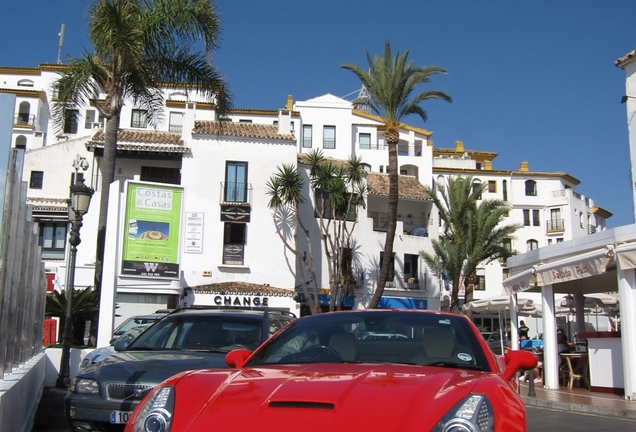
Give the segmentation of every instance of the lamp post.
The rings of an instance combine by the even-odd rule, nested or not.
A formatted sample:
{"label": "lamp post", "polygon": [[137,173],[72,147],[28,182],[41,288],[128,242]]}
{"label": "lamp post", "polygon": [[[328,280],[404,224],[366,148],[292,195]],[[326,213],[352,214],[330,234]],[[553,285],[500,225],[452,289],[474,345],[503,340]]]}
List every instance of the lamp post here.
{"label": "lamp post", "polygon": [[56,387],[68,387],[70,383],[69,375],[70,367],[70,350],[72,339],[71,331],[72,329],[72,302],[74,287],[75,267],[77,248],[81,241],[80,236],[80,230],[82,226],[83,216],[87,213],[94,190],[83,183],[83,179],[79,179],[70,188],[71,194],[70,207],[74,216],[71,222],[71,227],[70,236],[68,242],[70,246],[68,285],[65,287],[67,303],[63,337],[63,346],[58,377],[56,383]]}

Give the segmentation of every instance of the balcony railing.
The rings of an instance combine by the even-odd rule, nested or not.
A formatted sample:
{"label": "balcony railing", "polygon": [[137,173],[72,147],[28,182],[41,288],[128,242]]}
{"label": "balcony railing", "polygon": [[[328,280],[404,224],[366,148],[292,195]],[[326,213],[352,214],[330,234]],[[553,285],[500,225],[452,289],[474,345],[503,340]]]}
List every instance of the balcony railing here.
{"label": "balcony railing", "polygon": [[226,182],[221,182],[221,203],[240,204],[250,204],[252,197],[252,185],[248,183]]}
{"label": "balcony railing", "polygon": [[[391,280],[387,280],[385,288],[390,289],[415,290],[425,289],[424,283],[421,283],[419,278],[415,276],[398,272],[394,272],[394,278]],[[379,272],[377,272],[377,279],[379,279]]]}
{"label": "balcony railing", "polygon": [[[398,217],[398,222],[402,222],[403,226],[403,232],[400,234],[408,235],[428,237],[428,228],[429,220],[425,218],[411,218],[402,216],[404,217]],[[388,224],[387,213],[374,213],[376,214],[372,214],[373,222],[373,231],[386,232]]]}
{"label": "balcony railing", "polygon": [[564,219],[553,219],[555,220],[550,220],[546,221],[546,230],[549,231],[564,231],[565,229]]}
{"label": "balcony railing", "polygon": [[[422,150],[423,146],[420,144],[398,144],[398,155],[403,156],[415,156],[419,157],[422,156]],[[387,150],[387,145],[383,142],[377,142],[375,143],[366,143],[364,144],[358,143],[358,148],[362,150],[380,150],[382,151]]]}
{"label": "balcony railing", "polygon": [[14,124],[17,125],[25,125],[34,126],[35,124],[35,115],[33,115],[26,113],[19,113],[15,115],[14,120]]}
{"label": "balcony railing", "polygon": [[169,132],[177,133],[181,133],[183,129],[183,126],[181,125],[169,125]]}

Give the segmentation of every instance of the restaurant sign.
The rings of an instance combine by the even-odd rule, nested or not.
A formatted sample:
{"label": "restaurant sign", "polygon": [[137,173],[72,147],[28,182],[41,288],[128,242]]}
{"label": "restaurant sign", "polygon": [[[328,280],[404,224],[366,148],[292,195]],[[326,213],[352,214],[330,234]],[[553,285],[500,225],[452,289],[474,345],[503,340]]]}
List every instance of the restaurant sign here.
{"label": "restaurant sign", "polygon": [[223,222],[250,222],[250,208],[246,207],[230,205],[221,205],[221,216],[220,220]]}

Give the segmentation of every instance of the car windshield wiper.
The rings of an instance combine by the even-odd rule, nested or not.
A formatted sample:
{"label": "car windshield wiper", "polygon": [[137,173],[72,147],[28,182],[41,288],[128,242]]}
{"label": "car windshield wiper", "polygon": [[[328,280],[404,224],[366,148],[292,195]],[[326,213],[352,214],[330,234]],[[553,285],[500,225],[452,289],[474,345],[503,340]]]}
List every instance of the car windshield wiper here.
{"label": "car windshield wiper", "polygon": [[441,367],[460,368],[482,371],[484,370],[481,366],[473,365],[462,363],[451,362],[439,361],[440,362],[429,363],[431,364],[426,364],[426,366],[437,366]]}
{"label": "car windshield wiper", "polygon": [[224,348],[209,348],[201,347],[199,348],[182,348],[179,350],[186,351],[204,352],[219,353],[227,353],[231,351],[230,349]]}

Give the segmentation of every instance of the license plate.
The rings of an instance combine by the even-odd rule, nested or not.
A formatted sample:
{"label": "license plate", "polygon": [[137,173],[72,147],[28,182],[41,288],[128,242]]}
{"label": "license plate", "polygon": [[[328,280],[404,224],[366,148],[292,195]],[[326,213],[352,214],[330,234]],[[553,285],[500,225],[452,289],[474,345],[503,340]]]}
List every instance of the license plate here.
{"label": "license plate", "polygon": [[113,424],[122,424],[127,423],[127,422],[129,418],[132,413],[131,411],[122,411],[116,410],[111,413],[110,418],[110,423]]}

